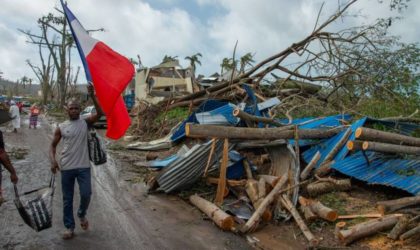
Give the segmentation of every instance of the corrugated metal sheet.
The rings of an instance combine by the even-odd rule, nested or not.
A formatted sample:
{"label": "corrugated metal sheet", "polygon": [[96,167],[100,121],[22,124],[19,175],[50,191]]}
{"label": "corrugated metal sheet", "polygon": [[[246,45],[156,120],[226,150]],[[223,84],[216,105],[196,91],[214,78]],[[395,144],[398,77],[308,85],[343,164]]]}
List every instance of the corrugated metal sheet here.
{"label": "corrugated metal sheet", "polygon": [[[420,193],[420,159],[410,160],[400,158],[400,157],[388,154],[382,154],[371,152],[367,153],[370,161],[369,165],[361,152],[357,152],[348,156],[349,152],[345,144],[341,149],[334,158],[335,163],[331,167],[342,173],[356,178],[362,180],[366,181],[371,184],[380,184],[399,188],[416,195]],[[367,124],[379,123],[390,128],[394,128],[403,134],[411,134],[414,130],[419,129],[419,125],[404,123],[398,123],[387,121],[383,121],[365,117],[351,124],[352,132],[348,140],[355,140],[355,136],[354,132],[359,128]],[[313,146],[302,154],[305,162],[309,162],[318,150],[321,154],[321,159],[318,164],[319,165],[328,154],[335,146],[343,136],[345,132],[344,131],[331,138],[324,140],[317,145]]]}
{"label": "corrugated metal sheet", "polygon": [[360,151],[354,154],[349,156],[344,159],[333,164],[332,167],[342,173],[367,182],[370,184],[378,184],[395,187],[411,193],[414,195],[420,195],[420,160],[410,160],[398,158],[391,158],[388,156],[371,152],[367,153],[370,164],[367,163],[366,159]]}
{"label": "corrugated metal sheet", "polygon": [[235,125],[239,122],[239,118],[233,116],[233,111],[236,107],[234,104],[228,103],[227,104],[212,110],[205,112],[195,113],[196,120],[201,124],[225,125],[229,126],[230,125]]}
{"label": "corrugated metal sheet", "polygon": [[[197,144],[187,152],[184,156],[180,157],[169,165],[161,172],[157,175],[156,179],[159,185],[158,191],[163,191],[167,193],[179,190],[192,184],[198,180],[203,174],[207,163],[208,157],[211,147],[211,141],[203,144]],[[222,150],[222,142],[220,139],[216,144],[215,155],[212,159],[213,159],[213,163],[220,158],[219,156]]]}

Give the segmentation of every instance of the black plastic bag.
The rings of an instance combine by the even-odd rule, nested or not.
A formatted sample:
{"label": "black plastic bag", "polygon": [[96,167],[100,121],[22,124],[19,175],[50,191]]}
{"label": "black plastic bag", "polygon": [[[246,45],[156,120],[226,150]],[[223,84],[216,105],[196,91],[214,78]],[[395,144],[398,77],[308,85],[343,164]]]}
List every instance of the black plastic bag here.
{"label": "black plastic bag", "polygon": [[20,215],[26,224],[38,232],[50,228],[52,225],[52,213],[54,189],[55,176],[53,175],[50,181],[50,185],[47,187],[41,188],[19,195],[18,190],[16,185],[14,185],[15,197],[14,202]]}
{"label": "black plastic bag", "polygon": [[96,132],[93,128],[89,130],[88,141],[89,157],[90,161],[94,163],[95,165],[99,165],[103,164],[107,162],[107,156],[102,144],[100,140],[96,134]]}

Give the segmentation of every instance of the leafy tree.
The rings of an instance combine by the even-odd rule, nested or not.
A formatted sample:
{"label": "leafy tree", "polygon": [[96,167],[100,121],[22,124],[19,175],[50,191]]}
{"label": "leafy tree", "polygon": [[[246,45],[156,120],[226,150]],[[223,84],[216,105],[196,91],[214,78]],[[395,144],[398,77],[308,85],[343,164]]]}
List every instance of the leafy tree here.
{"label": "leafy tree", "polygon": [[172,62],[173,61],[177,61],[178,56],[171,56],[165,55],[163,59],[162,58],[162,63]]}
{"label": "leafy tree", "polygon": [[221,74],[222,76],[224,72],[227,71],[234,69],[236,64],[233,60],[232,58],[223,58],[221,65],[220,63],[221,69]]}
{"label": "leafy tree", "polygon": [[249,52],[240,58],[240,67],[239,74],[241,74],[245,72],[246,65],[247,66],[252,66],[252,62],[253,63],[256,61],[252,58],[255,56],[251,53]]}

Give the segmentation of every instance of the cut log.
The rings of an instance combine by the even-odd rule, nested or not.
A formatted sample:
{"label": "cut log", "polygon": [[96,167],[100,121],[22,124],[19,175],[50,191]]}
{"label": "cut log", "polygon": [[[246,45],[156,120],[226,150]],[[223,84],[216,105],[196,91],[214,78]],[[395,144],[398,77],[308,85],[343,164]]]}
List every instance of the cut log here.
{"label": "cut log", "polygon": [[419,205],[420,203],[420,196],[416,196],[412,197],[407,197],[399,199],[393,200],[383,201],[377,202],[377,208],[379,212],[383,214],[395,211],[399,209],[404,208],[410,206]]}
{"label": "cut log", "polygon": [[317,176],[322,177],[328,175],[332,170],[331,165],[334,164],[335,161],[332,161],[328,162],[324,162],[319,168],[315,170],[314,174]]}
{"label": "cut log", "polygon": [[355,141],[348,141],[346,145],[348,150],[353,151],[358,150],[362,150],[363,141],[353,140]]}
{"label": "cut log", "polygon": [[326,220],[333,222],[337,219],[338,216],[337,211],[333,210],[332,209],[325,206],[320,202],[318,201],[314,201],[310,206],[311,210],[320,217]]}
{"label": "cut log", "polygon": [[401,241],[402,240],[406,240],[414,236],[415,236],[419,237],[420,235],[420,225],[418,225],[418,226],[406,232],[400,236]]}
{"label": "cut log", "polygon": [[306,221],[311,222],[318,218],[311,209],[309,205],[309,200],[301,196],[300,196],[298,201],[299,201],[300,206],[301,204],[300,208],[304,216]]}
{"label": "cut log", "polygon": [[229,148],[228,144],[228,139],[225,139],[224,142],[223,152],[222,161],[220,168],[219,182],[218,184],[217,191],[215,199],[215,204],[219,206],[223,203],[225,190],[226,188],[226,176],[228,161],[228,154]]}
{"label": "cut log", "polygon": [[[244,179],[242,180],[233,180],[227,179],[227,182],[228,186],[232,187],[241,186],[245,186],[247,182],[248,181]],[[219,182],[219,178],[209,177],[207,177],[206,180],[207,183],[210,184],[218,184]]]}
{"label": "cut log", "polygon": [[[243,120],[250,122],[260,122],[266,124],[273,125],[278,127],[282,127],[285,125],[272,118],[256,116],[249,114],[243,111],[238,108],[237,108],[233,110],[233,116],[237,117]],[[288,129],[291,127],[288,127],[284,129]]]}
{"label": "cut log", "polygon": [[309,207],[312,212],[316,215],[323,219],[333,222],[337,219],[338,215],[336,211],[323,205],[320,201],[318,201],[310,199],[300,196],[299,198],[299,202],[301,205]]}
{"label": "cut log", "polygon": [[306,180],[308,177],[310,173],[315,166],[319,160],[321,156],[320,152],[318,150],[317,153],[313,156],[311,160],[301,173],[300,178],[302,180]]}
{"label": "cut log", "polygon": [[400,153],[407,154],[420,155],[420,147],[408,146],[406,146],[391,144],[376,142],[368,141],[364,141],[362,146],[363,150],[374,151],[378,152],[391,153]]}
{"label": "cut log", "polygon": [[384,217],[372,220],[352,226],[350,229],[344,230],[339,231],[338,236],[339,240],[344,244],[347,245],[354,241],[359,239],[365,237],[372,235],[378,232],[392,228],[398,221],[398,217],[394,215],[389,215]]}
{"label": "cut log", "polygon": [[[283,139],[294,139],[294,130],[285,130],[282,128],[250,128],[234,127],[211,125],[200,125],[196,124],[188,123],[185,127],[186,136],[194,138],[223,138],[238,139],[257,140],[266,139],[270,140]],[[299,130],[298,135],[300,139],[317,139],[328,138],[333,136],[343,129],[342,127],[331,129],[303,129]]]}
{"label": "cut log", "polygon": [[277,176],[267,175],[260,175],[258,176],[260,179],[264,179],[266,183],[273,187],[276,186],[277,183],[280,179],[281,178]]}
{"label": "cut log", "polygon": [[339,231],[343,230],[346,226],[347,223],[343,221],[336,223],[334,233],[336,239],[338,239],[338,237]]}
{"label": "cut log", "polygon": [[227,214],[222,210],[219,208],[214,204],[204,199],[197,195],[194,195],[190,196],[190,202],[198,208],[210,218],[214,221],[214,223],[224,230],[231,230],[234,226],[234,221],[233,217]]}
{"label": "cut log", "polygon": [[351,183],[350,179],[343,179],[341,180],[335,180],[335,182],[324,181],[322,182],[315,182],[307,185],[306,189],[309,195],[309,196],[314,197],[318,195],[334,191],[346,191],[351,189]]}
{"label": "cut log", "polygon": [[352,128],[348,128],[344,133],[343,135],[333,148],[330,150],[324,159],[323,162],[331,162],[339,151],[340,150],[341,150],[347,141],[352,132]]}
{"label": "cut log", "polygon": [[241,229],[241,233],[245,233],[257,227],[261,217],[266,210],[269,205],[273,202],[278,193],[281,189],[286,183],[288,179],[288,175],[283,175],[279,181],[277,183],[273,189],[264,199],[261,203],[260,205],[255,211],[251,217],[247,222]]}
{"label": "cut log", "polygon": [[292,215],[302,232],[309,242],[311,246],[316,246],[319,244],[319,240],[315,238],[315,237],[309,229],[303,220],[295,207],[286,195],[280,195],[279,199],[281,203]]}
{"label": "cut log", "polygon": [[340,215],[339,214],[338,219],[347,219],[364,218],[379,218],[383,217],[383,214],[377,213],[373,213],[369,214],[360,214],[344,215]]}
{"label": "cut log", "polygon": [[388,237],[394,240],[397,240],[401,234],[403,234],[407,230],[410,220],[408,216],[403,216],[399,218],[398,222],[391,231],[388,235]]}
{"label": "cut log", "polygon": [[393,144],[412,146],[415,146],[420,147],[420,138],[413,137],[399,134],[372,129],[370,128],[361,127],[356,130],[355,135],[356,138],[361,140],[370,141],[381,142]]}

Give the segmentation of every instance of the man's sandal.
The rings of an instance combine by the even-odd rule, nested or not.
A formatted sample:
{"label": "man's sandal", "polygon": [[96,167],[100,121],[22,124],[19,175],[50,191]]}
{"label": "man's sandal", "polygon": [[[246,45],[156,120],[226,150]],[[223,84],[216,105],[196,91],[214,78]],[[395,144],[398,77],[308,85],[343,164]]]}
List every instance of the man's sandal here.
{"label": "man's sandal", "polygon": [[74,230],[72,229],[66,229],[63,233],[62,237],[64,240],[68,240],[73,238],[74,236]]}
{"label": "man's sandal", "polygon": [[83,230],[87,230],[89,227],[89,223],[87,219],[85,218],[80,218],[80,225]]}

